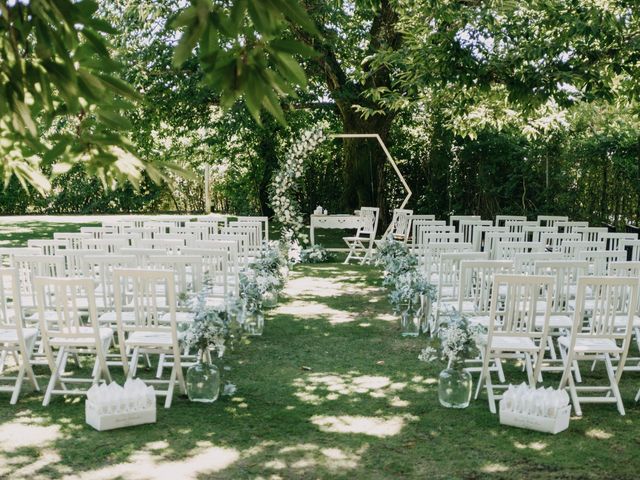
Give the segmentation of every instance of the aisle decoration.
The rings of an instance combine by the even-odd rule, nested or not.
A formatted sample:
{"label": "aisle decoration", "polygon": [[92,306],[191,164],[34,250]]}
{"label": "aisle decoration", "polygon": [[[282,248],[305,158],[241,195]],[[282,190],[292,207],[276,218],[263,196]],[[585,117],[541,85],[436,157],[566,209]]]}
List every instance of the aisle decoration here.
{"label": "aisle decoration", "polygon": [[567,429],[569,425],[571,407],[569,403],[569,396],[565,390],[556,390],[550,387],[546,388],[541,387],[536,390],[523,383],[517,386],[509,385],[500,402],[500,423],[506,425],[555,434]]}
{"label": "aisle decoration", "polygon": [[397,241],[390,234],[379,243],[377,251],[374,257],[376,264],[382,266],[384,270],[383,285],[389,290],[388,297],[396,314],[400,315],[401,330],[402,336],[418,336],[421,327],[425,328],[430,306],[435,296],[435,286],[431,285],[426,278],[418,269],[418,263],[416,258],[404,243]]}
{"label": "aisle decoration", "polygon": [[481,341],[485,331],[483,327],[476,325],[470,325],[468,319],[457,312],[453,311],[447,316],[447,320],[440,325],[437,335],[430,340],[430,345],[423,349],[418,358],[422,362],[446,361],[447,367],[440,372],[438,382],[438,392],[440,404],[448,408],[466,408],[470,403],[473,382],[471,375],[464,367],[466,359],[475,358],[479,353],[477,345]]}
{"label": "aisle decoration", "polygon": [[308,240],[307,234],[303,232],[304,225],[302,212],[296,195],[299,190],[304,170],[306,158],[323,142],[328,138],[325,132],[327,126],[325,122],[321,122],[312,128],[303,132],[297,141],[293,143],[285,154],[280,170],[275,174],[271,187],[271,206],[274,211],[274,219],[281,224],[282,232],[282,237],[290,242],[297,241],[302,244],[306,244]]}
{"label": "aisle decoration", "polygon": [[235,314],[225,306],[208,306],[204,290],[194,299],[193,306],[195,318],[184,334],[183,341],[188,350],[197,351],[197,362],[188,368],[186,379],[188,399],[196,402],[211,403],[217,400],[220,391],[221,377],[219,368],[213,363],[212,358],[222,358],[228,345],[233,345],[241,338],[243,331],[243,319],[241,315]]}
{"label": "aisle decoration", "polygon": [[85,404],[86,423],[100,431],[110,430],[124,427],[156,422],[156,400],[154,388],[146,385],[141,379],[127,379],[123,387],[114,382],[107,385],[103,383],[99,385],[95,384],[87,391],[87,397]]}
{"label": "aisle decoration", "polygon": [[317,245],[312,245],[302,250],[300,257],[301,263],[307,263],[312,264],[323,263],[327,262],[331,260],[331,256],[329,253],[322,245],[316,244]]}

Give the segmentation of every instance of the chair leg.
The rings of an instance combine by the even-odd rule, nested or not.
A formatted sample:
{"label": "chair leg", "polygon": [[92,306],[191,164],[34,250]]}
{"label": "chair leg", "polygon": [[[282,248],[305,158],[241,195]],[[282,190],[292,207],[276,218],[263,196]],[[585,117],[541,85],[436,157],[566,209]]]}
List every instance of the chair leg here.
{"label": "chair leg", "polygon": [[14,387],[14,389],[9,403],[13,405],[17,402],[21,389],[25,373],[25,364],[21,363]]}
{"label": "chair leg", "polygon": [[43,401],[43,406],[48,406],[50,402],[53,390],[58,382],[63,366],[63,360],[66,355],[63,347],[61,347],[58,352],[56,359],[54,368],[52,369],[51,376]]}
{"label": "chair leg", "polygon": [[132,354],[131,363],[129,370],[128,378],[132,379],[135,377],[137,370],[137,366],[139,359],[139,347],[135,347],[133,350]]}
{"label": "chair leg", "polygon": [[610,383],[611,391],[615,397],[618,410],[621,415],[625,415],[624,407],[618,385],[616,377],[611,360],[610,354],[605,354],[604,356],[606,368]]}
{"label": "chair leg", "polygon": [[578,397],[574,379],[570,373],[568,379],[570,394],[575,413],[578,416],[582,416],[582,412],[580,403]]}
{"label": "chair leg", "polygon": [[173,394],[174,387],[176,379],[176,371],[177,369],[175,364],[175,362],[171,372],[171,373],[168,385],[168,389],[166,395],[164,408],[170,408],[172,402]]}
{"label": "chair leg", "polygon": [[506,379],[504,373],[501,360],[500,358],[495,358],[495,364],[499,380],[501,383],[505,383]]}
{"label": "chair leg", "polygon": [[159,355],[157,370],[156,374],[156,378],[160,379],[162,377],[166,355],[164,353]]}

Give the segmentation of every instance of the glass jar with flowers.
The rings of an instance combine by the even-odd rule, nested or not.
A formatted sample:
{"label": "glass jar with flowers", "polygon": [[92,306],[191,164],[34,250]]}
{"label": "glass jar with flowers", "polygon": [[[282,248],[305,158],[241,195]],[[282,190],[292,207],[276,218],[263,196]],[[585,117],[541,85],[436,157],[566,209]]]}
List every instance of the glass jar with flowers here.
{"label": "glass jar with flowers", "polygon": [[220,357],[224,354],[225,346],[224,334],[219,324],[208,317],[194,320],[190,327],[186,332],[184,339],[185,345],[191,350],[197,350],[197,358],[196,363],[190,366],[187,371],[186,379],[187,393],[190,400],[196,402],[211,403],[216,401],[219,395],[221,378],[219,369],[212,361],[212,354],[216,357]]}
{"label": "glass jar with flowers", "polygon": [[401,332],[402,336],[418,336],[423,322],[424,314],[424,303],[430,302],[434,292],[434,288],[418,270],[410,270],[395,277],[395,281],[389,294],[389,299],[393,306],[395,311],[401,315]]}
{"label": "glass jar with flowers", "polygon": [[440,372],[438,380],[438,391],[439,401],[442,406],[449,408],[466,408],[470,402],[473,383],[471,375],[464,367],[466,359],[473,358],[479,354],[477,345],[484,332],[484,328],[478,325],[470,325],[468,319],[454,311],[449,314],[447,321],[440,326],[436,335],[431,340],[432,344],[420,352],[419,360],[427,362],[439,361],[444,360],[448,366]]}
{"label": "glass jar with flowers", "polygon": [[242,311],[242,315],[244,319],[244,328],[246,333],[251,336],[261,336],[264,329],[264,318],[263,311],[264,291],[257,279],[259,277],[250,277],[241,273],[240,280],[240,295],[239,304]]}

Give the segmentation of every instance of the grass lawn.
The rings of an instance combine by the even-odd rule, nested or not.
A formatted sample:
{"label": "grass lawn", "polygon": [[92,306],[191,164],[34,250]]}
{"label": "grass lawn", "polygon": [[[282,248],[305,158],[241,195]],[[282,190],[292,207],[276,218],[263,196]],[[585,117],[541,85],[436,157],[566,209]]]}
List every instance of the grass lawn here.
{"label": "grass lawn", "polygon": [[[42,394],[24,393],[16,406],[9,406],[9,394],[0,394],[0,478],[120,478],[124,479],[185,478],[363,478],[463,478],[626,479],[639,478],[640,407],[632,402],[640,381],[640,373],[624,374],[622,385],[627,415],[621,417],[613,405],[584,405],[584,418],[572,420],[569,430],[556,436],[500,426],[496,415],[491,415],[484,395],[466,410],[448,410],[439,406],[437,398],[437,366],[420,363],[416,358],[425,339],[403,339],[380,284],[380,274],[375,268],[333,264],[295,267],[279,307],[268,313],[264,336],[250,340],[228,356],[225,379],[237,385],[237,392],[211,405],[189,403],[186,398],[177,396],[169,411],[159,406],[157,424],[99,433],[85,424],[83,399],[56,397],[48,408],[41,407]],[[519,369],[509,368],[506,373],[516,383],[524,378]],[[41,366],[36,372],[43,388],[49,372]],[[547,384],[556,386],[559,376],[547,375]],[[120,379],[121,375],[114,366],[111,371]],[[141,377],[153,373],[143,369]],[[600,367],[594,375],[602,377]]]}

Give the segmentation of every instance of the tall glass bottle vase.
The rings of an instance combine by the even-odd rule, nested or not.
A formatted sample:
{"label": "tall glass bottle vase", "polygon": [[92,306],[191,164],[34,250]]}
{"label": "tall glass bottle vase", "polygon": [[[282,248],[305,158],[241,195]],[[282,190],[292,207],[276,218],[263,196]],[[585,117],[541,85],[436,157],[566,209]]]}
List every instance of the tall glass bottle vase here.
{"label": "tall glass bottle vase", "polygon": [[420,295],[415,295],[409,302],[405,304],[401,312],[401,335],[404,337],[414,337],[419,335],[422,319],[422,307]]}
{"label": "tall glass bottle vase", "polygon": [[209,350],[199,352],[197,363],[191,366],[187,371],[186,379],[187,393],[190,401],[206,403],[212,403],[216,401],[219,395],[221,381],[220,372],[217,366],[212,363]]}
{"label": "tall glass bottle vase", "polygon": [[471,399],[473,382],[471,374],[464,368],[464,360],[451,362],[448,367],[440,372],[438,382],[438,392],[440,404],[445,407],[462,409],[468,407]]}
{"label": "tall glass bottle vase", "polygon": [[244,326],[245,330],[249,336],[260,336],[263,334],[264,326],[264,314],[260,311],[256,311],[254,312],[245,312],[244,317]]}

